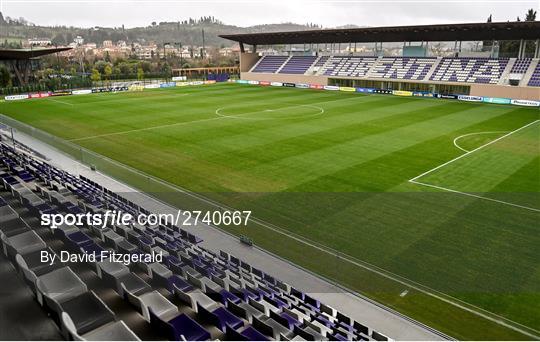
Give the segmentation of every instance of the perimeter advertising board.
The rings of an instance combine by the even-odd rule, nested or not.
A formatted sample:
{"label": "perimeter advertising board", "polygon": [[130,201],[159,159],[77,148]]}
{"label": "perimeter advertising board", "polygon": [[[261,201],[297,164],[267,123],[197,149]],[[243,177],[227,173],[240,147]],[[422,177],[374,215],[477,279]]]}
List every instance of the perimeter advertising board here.
{"label": "perimeter advertising board", "polygon": [[27,94],[22,94],[18,95],[11,95],[5,96],[5,100],[10,101],[17,100],[28,99],[29,97],[29,95]]}
{"label": "perimeter advertising board", "polygon": [[511,104],[516,105],[523,106],[536,107],[540,106],[540,101],[526,100],[511,100]]}

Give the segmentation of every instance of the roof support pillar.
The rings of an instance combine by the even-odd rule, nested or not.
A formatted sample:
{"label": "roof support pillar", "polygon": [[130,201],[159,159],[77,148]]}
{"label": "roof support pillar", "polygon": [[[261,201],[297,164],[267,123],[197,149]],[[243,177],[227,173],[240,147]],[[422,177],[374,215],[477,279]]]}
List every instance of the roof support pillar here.
{"label": "roof support pillar", "polygon": [[521,39],[519,43],[518,56],[518,58],[523,58],[524,50],[525,43],[523,39]]}
{"label": "roof support pillar", "polygon": [[30,71],[30,63],[32,63],[28,60],[16,60],[12,61],[12,68],[15,74],[20,85],[23,86],[27,85],[28,83]]}
{"label": "roof support pillar", "polygon": [[253,51],[251,52],[256,53],[257,51],[257,46],[255,43],[253,46]]}
{"label": "roof support pillar", "polygon": [[534,58],[539,58],[540,56],[540,39],[537,39],[535,42],[535,49]]}
{"label": "roof support pillar", "polygon": [[238,44],[240,45],[240,49],[241,53],[245,53],[245,48],[243,43],[241,42]]}

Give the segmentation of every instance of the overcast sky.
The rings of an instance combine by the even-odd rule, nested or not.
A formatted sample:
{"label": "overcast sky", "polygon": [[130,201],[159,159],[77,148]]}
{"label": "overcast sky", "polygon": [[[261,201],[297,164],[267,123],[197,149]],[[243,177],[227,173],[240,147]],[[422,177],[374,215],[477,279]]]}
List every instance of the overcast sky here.
{"label": "overcast sky", "polygon": [[523,17],[528,8],[539,9],[540,0],[346,0],[157,0],[31,0],[0,0],[0,10],[5,16],[22,17],[36,24],[45,25],[69,25],[86,27],[97,26],[147,26],[153,21],[177,21],[205,15],[212,15],[226,23],[241,26],[249,26],[258,24],[291,22],[302,23],[311,22],[330,27],[352,24],[363,26],[377,26],[469,22],[484,22],[489,15],[493,14],[493,21],[513,21],[518,16]]}

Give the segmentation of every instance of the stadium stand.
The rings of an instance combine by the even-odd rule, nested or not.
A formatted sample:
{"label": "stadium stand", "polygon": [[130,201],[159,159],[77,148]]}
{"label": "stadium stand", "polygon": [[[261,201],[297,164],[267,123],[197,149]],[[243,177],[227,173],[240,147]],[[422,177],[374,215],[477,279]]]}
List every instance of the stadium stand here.
{"label": "stadium stand", "polygon": [[[503,76],[510,59],[506,58],[464,58],[406,57],[372,57],[350,56],[322,56],[318,58],[311,56],[293,56],[289,58],[285,56],[263,56],[253,68],[252,72],[288,74],[307,74],[313,67],[318,75],[340,77],[352,77],[374,79],[394,79],[467,83],[497,84]],[[516,59],[508,74],[525,74],[532,62],[532,58]],[[538,70],[536,70],[530,80],[528,86],[538,86]]]}
{"label": "stadium stand", "polygon": [[259,62],[255,65],[252,71],[255,72],[274,73],[280,69],[284,63],[288,60],[289,56],[273,56],[267,55],[269,56],[263,56]]}
{"label": "stadium stand", "polygon": [[430,70],[437,60],[436,58],[426,58],[418,57],[414,58],[406,57],[385,57],[378,60],[369,73],[367,77],[374,78],[397,79],[424,80]]}
{"label": "stadium stand", "polygon": [[[37,301],[53,318],[66,338],[81,340],[136,340],[140,338],[127,323],[120,319],[84,281],[81,273],[61,263],[44,264],[37,258],[42,251],[58,253],[59,246],[76,253],[95,254],[98,259],[90,265],[101,285],[113,290],[139,314],[156,333],[157,338],[163,334],[172,340],[206,340],[212,338],[235,340],[303,339],[312,340],[388,340],[386,337],[274,277],[223,251],[214,252],[200,246],[201,239],[176,226],[142,226],[133,222],[129,225],[114,225],[104,228],[92,226],[62,226],[56,229],[44,227],[40,230],[26,223],[28,216],[36,218],[45,213],[97,213],[112,210],[134,214],[150,212],[82,176],[76,177],[29,154],[0,142],[0,235],[3,253],[20,270],[25,281],[36,295]],[[128,266],[100,257],[102,251],[137,254],[155,252],[163,252],[163,261],[148,264],[141,261]],[[52,239],[44,238],[43,228]]]}
{"label": "stadium stand", "polygon": [[321,73],[322,75],[331,76],[339,76],[358,77],[362,77],[366,75],[369,70],[373,65],[377,59],[376,57],[349,57],[331,56],[324,67],[323,67]]}
{"label": "stadium stand", "polygon": [[495,59],[485,58],[443,58],[437,67],[430,79],[434,81],[476,83],[497,84],[508,62],[508,58]]}
{"label": "stadium stand", "polygon": [[320,56],[319,58],[313,66],[316,67],[322,67],[330,57],[328,56]]}
{"label": "stadium stand", "polygon": [[278,73],[297,74],[303,74],[310,68],[317,58],[318,57],[312,56],[292,56],[283,66]]}
{"label": "stadium stand", "polygon": [[540,63],[538,63],[528,83],[528,86],[540,87]]}
{"label": "stadium stand", "polygon": [[510,73],[513,74],[525,74],[532,60],[532,58],[525,58],[521,59],[517,59],[511,69]]}

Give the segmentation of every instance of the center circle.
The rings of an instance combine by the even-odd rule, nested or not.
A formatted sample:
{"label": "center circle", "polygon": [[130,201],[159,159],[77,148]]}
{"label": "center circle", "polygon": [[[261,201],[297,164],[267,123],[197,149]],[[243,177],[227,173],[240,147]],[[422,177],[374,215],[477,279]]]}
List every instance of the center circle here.
{"label": "center circle", "polygon": [[324,109],[318,106],[312,105],[290,105],[276,104],[275,106],[267,105],[254,107],[242,106],[227,106],[216,109],[215,114],[220,117],[235,119],[250,120],[272,120],[295,119],[301,119],[319,116],[324,114]]}

